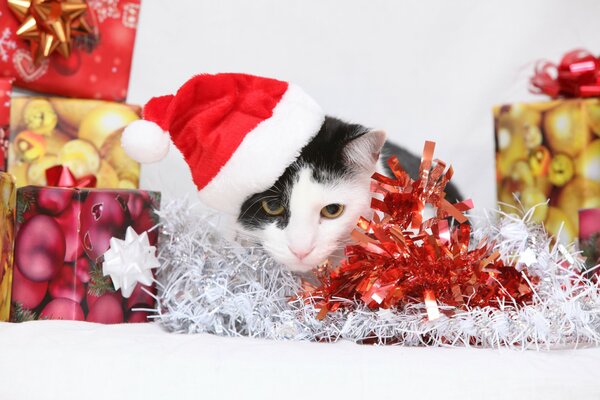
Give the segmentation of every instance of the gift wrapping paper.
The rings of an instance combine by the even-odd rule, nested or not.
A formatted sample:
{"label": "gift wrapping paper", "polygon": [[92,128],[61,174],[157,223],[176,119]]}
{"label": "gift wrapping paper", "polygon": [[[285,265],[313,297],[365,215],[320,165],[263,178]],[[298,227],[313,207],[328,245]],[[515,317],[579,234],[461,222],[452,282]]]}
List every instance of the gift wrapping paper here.
{"label": "gift wrapping paper", "polygon": [[140,170],[139,164],[126,155],[120,144],[122,129],[129,123],[140,118],[141,109],[136,106],[97,100],[60,98],[54,97],[14,97],[11,102],[10,135],[8,171],[15,176],[18,187],[29,185],[46,185],[45,170],[52,166],[61,165],[68,167],[77,178],[93,174],[97,179],[96,188],[113,188],[134,189],[138,187]]}
{"label": "gift wrapping paper", "polygon": [[87,0],[88,9],[83,17],[92,30],[89,34],[73,37],[70,44],[70,55],[66,58],[56,51],[37,63],[29,44],[16,33],[21,24],[14,12],[10,10],[7,0],[0,0],[0,74],[9,77],[14,77],[16,86],[30,90],[64,96],[107,100],[112,101],[126,101],[140,6],[140,0]]}
{"label": "gift wrapping paper", "polygon": [[516,103],[498,106],[494,108],[495,130],[497,195],[502,207],[507,211],[522,206],[526,209],[536,206],[533,215],[534,220],[543,223],[548,231],[559,236],[562,242],[571,242],[577,238],[579,227],[578,210],[600,207],[600,98],[579,99],[575,98],[535,103]]}
{"label": "gift wrapping paper", "polygon": [[155,212],[160,206],[160,193],[137,190],[111,190],[53,187],[27,186],[17,190],[15,247],[14,252],[14,275],[12,287],[12,299],[11,320],[15,322],[38,319],[58,319],[81,320],[104,323],[137,322],[146,322],[147,312],[133,310],[137,308],[152,308],[155,299],[143,289],[155,294],[155,287],[137,284],[128,299],[122,295],[120,290],[116,290],[110,277],[103,274],[102,266],[105,252],[109,249],[111,238],[124,239],[127,227],[132,227],[139,235],[148,230],[149,245],[157,246],[158,229],[151,229],[158,224],[158,217]]}

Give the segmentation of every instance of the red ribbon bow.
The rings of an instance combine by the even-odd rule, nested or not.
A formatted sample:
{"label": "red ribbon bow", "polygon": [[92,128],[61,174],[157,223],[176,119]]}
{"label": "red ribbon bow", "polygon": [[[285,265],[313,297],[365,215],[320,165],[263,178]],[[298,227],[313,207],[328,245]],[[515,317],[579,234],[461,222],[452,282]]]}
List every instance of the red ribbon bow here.
{"label": "red ribbon bow", "polygon": [[82,188],[92,188],[96,186],[97,178],[93,175],[87,175],[78,179],[74,177],[74,176],[68,167],[59,165],[48,168],[45,172],[48,186],[56,186],[60,187],[73,188],[77,187]]}
{"label": "red ribbon bow", "polygon": [[535,72],[530,81],[531,85],[530,89],[533,93],[540,94],[546,94],[554,98],[561,97],[589,97],[600,96],[600,57],[596,57],[586,50],[580,49],[575,49],[565,54],[562,59],[559,66],[549,61],[542,61],[538,62],[535,68]]}

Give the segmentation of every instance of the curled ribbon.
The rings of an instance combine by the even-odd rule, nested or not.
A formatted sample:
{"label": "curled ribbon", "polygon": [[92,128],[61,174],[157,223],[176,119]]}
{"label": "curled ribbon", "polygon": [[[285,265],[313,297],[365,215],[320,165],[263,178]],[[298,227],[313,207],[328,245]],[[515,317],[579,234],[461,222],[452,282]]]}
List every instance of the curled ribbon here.
{"label": "curled ribbon", "polygon": [[557,65],[549,61],[541,61],[536,64],[535,71],[530,81],[531,85],[530,89],[532,93],[549,95],[553,98],[562,97],[589,97],[600,96],[600,57],[596,57],[586,50],[580,49],[575,49],[565,54],[559,64]]}
{"label": "curled ribbon", "polygon": [[74,177],[74,176],[68,167],[59,165],[46,169],[45,173],[48,186],[53,186],[69,188],[92,188],[96,186],[96,177],[92,175],[87,175],[78,179]]}

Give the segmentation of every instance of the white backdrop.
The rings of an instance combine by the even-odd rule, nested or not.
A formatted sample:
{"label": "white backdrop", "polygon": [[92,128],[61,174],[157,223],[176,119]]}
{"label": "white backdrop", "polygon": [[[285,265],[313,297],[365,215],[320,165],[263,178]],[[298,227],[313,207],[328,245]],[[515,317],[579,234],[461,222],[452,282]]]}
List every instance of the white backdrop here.
{"label": "white backdrop", "polygon": [[[418,0],[410,1],[342,0],[144,0],[128,101],[142,104],[152,96],[173,92],[191,75],[201,72],[239,71],[281,78],[301,84],[329,113],[372,126],[386,128],[392,139],[419,153],[426,138],[438,141],[438,157],[454,163],[458,185],[481,207],[493,207],[495,196],[491,106],[497,103],[534,98],[527,93],[527,80],[535,59],[546,57],[557,59],[565,51],[580,45],[600,53],[600,0],[555,1],[549,0]],[[199,335],[168,335],[154,325],[101,325],[62,321],[42,321],[19,324],[1,323],[0,397],[14,399],[81,399],[104,399],[112,397],[138,399],[205,398],[289,399],[313,397],[332,398],[389,398],[391,394],[407,397],[449,399],[598,399],[598,368],[600,356],[598,348],[549,352],[513,352],[467,349],[442,349],[358,346],[350,343],[326,344],[263,341]],[[162,190],[166,199],[194,190],[186,167],[173,151],[166,161],[144,169],[143,187]]]}
{"label": "white backdrop", "polygon": [[[492,207],[495,203],[493,140],[491,107],[498,103],[539,98],[528,93],[528,82],[535,60],[542,58],[558,60],[564,51],[583,46],[596,53],[600,52],[600,0],[529,0],[458,1],[432,0],[411,1],[351,0],[144,0],[134,58],[129,101],[142,104],[152,96],[174,92],[188,77],[201,72],[244,72],[279,78],[299,84],[319,102],[329,114],[387,130],[391,139],[420,154],[425,138],[437,141],[437,156],[455,166],[455,179],[464,194],[473,198],[477,207]],[[162,190],[165,198],[195,191],[189,174],[181,160],[172,153],[164,162],[144,169],[142,186]]]}

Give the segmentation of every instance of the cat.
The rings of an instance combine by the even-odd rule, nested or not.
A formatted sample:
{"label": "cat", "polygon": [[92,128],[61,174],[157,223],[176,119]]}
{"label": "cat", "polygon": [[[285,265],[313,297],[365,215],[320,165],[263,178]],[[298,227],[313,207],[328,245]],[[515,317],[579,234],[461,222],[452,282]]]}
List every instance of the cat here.
{"label": "cat", "polygon": [[[418,173],[420,159],[408,151],[387,141],[385,131],[371,130],[361,125],[346,122],[327,115],[318,132],[302,150],[297,158],[268,190],[249,196],[243,203],[235,222],[235,228],[239,236],[258,243],[276,260],[292,271],[306,273],[327,259],[339,256],[341,250],[349,241],[351,232],[360,216],[369,216],[371,195],[370,190],[371,175],[376,171],[392,177],[386,161],[389,156],[396,155],[404,168],[414,180]],[[451,202],[459,201],[460,195],[458,189],[451,182],[446,188],[446,198]]]}

